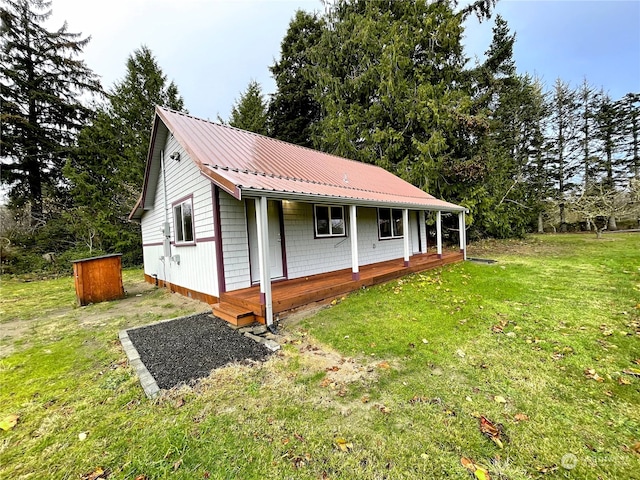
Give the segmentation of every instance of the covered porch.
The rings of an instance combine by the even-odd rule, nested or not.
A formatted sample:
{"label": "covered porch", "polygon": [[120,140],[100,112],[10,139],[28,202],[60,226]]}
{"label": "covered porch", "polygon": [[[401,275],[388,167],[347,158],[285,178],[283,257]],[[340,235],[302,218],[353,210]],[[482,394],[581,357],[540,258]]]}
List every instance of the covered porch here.
{"label": "covered porch", "polygon": [[[409,274],[432,269],[448,264],[464,261],[464,253],[460,251],[439,251],[443,253],[426,253],[411,255],[407,263],[403,258],[361,266],[357,277],[353,275],[352,269],[341,270],[289,280],[271,282],[272,314],[276,318],[285,312],[307,305],[330,300],[361,288],[383,283]],[[266,323],[267,312],[265,303],[261,299],[260,285],[220,294],[220,303],[214,306],[214,314],[238,326],[248,325],[256,321]]]}

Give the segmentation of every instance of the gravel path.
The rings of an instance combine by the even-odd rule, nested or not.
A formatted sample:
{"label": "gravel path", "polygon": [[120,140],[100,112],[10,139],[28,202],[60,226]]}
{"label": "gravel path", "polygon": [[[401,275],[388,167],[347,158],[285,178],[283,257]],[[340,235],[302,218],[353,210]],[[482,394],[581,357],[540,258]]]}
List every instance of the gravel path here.
{"label": "gravel path", "polygon": [[264,346],[230,328],[227,323],[208,314],[204,313],[127,331],[129,338],[137,350],[142,361],[161,389],[168,389],[180,383],[208,376],[211,370],[233,362],[247,360],[265,360],[271,352]]}

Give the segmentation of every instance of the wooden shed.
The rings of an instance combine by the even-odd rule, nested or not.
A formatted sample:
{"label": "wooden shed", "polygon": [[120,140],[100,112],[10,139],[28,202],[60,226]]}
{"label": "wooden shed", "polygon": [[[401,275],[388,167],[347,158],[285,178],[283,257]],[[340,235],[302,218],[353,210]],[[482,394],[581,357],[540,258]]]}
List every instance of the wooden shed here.
{"label": "wooden shed", "polygon": [[122,281],[121,266],[121,254],[113,254],[109,255],[78,260],[73,262],[76,293],[79,305],[83,306],[88,304],[117,299],[124,297],[124,290]]}

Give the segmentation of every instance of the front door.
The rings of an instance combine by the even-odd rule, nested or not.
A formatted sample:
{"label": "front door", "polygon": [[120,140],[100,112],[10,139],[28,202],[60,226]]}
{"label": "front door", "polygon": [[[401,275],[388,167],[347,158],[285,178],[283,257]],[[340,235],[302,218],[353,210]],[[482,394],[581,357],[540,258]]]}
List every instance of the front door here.
{"label": "front door", "polygon": [[[268,200],[268,222],[269,244],[269,254],[271,262],[271,278],[276,279],[283,278],[284,274],[283,267],[283,254],[282,249],[280,205],[278,201]],[[252,283],[259,283],[260,277],[258,243],[255,204],[254,199],[246,199],[249,238],[250,260],[251,277]]]}

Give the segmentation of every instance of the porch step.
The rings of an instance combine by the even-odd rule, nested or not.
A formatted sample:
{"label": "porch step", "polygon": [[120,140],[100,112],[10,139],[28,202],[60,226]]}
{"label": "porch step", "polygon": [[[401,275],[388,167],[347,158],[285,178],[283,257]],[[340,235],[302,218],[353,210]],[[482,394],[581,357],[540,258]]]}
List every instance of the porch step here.
{"label": "porch step", "polygon": [[215,316],[224,320],[236,326],[245,326],[253,324],[256,320],[253,311],[227,303],[223,302],[212,305],[212,311]]}

